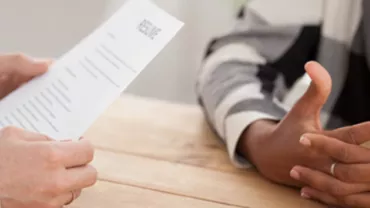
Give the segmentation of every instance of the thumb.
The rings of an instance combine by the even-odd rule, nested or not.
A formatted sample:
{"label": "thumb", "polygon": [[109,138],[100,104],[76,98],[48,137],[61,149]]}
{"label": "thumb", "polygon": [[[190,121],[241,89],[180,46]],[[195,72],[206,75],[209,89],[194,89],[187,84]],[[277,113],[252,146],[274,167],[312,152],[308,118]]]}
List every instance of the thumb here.
{"label": "thumb", "polygon": [[292,110],[296,115],[301,116],[306,118],[317,119],[320,121],[320,113],[324,104],[325,104],[331,92],[332,86],[332,80],[329,74],[323,66],[316,62],[308,62],[305,66],[305,70],[310,77],[312,81],[309,87],[303,96],[299,99],[295,105]]}
{"label": "thumb", "polygon": [[46,72],[51,62],[50,60],[36,60],[22,54],[8,54],[4,55],[0,55],[0,73],[4,73],[8,74],[13,73],[20,75],[34,77],[32,76],[37,76],[42,74]]}

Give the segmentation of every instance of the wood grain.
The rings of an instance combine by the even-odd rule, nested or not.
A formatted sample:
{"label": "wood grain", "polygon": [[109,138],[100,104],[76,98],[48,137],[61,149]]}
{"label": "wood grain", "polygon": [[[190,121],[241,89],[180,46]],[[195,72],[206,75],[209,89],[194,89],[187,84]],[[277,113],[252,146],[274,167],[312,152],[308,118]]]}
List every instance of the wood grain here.
{"label": "wood grain", "polygon": [[72,208],[132,208],[187,208],[193,207],[200,208],[233,208],[233,206],[229,206],[195,199],[155,191],[122,185],[100,181],[92,188],[85,190],[79,199],[69,207]]}
{"label": "wood grain", "polygon": [[301,199],[298,192],[267,182],[254,172],[250,171],[242,175],[238,174],[223,172],[187,165],[130,155],[120,153],[120,154],[104,151],[96,151],[96,158],[93,163],[98,170],[100,179],[114,182],[126,185],[144,188],[181,195],[217,203],[233,205],[242,207],[259,208],[274,208],[278,207],[293,208],[299,207],[304,208],[316,208],[321,207],[320,205]]}
{"label": "wood grain", "polygon": [[114,151],[120,151],[126,153],[159,159],[178,163],[182,163],[230,172],[241,172],[231,164],[223,144],[219,140],[209,129],[200,108],[192,105],[183,105],[173,104],[161,101],[138,98],[131,96],[125,96],[124,99],[120,99],[109,108],[103,116],[99,118],[85,135],[88,139],[92,140],[96,147]]}
{"label": "wood grain", "polygon": [[[134,206],[134,201],[131,207],[138,207],[142,206],[141,201],[129,194],[137,194],[137,189],[144,190],[145,194],[157,196],[159,192],[174,196],[184,196],[185,200],[191,199],[205,203],[213,204],[253,208],[273,208],[277,207],[294,208],[298,207],[305,208],[318,208],[322,206],[313,202],[304,200],[300,198],[298,191],[287,188],[268,182],[252,169],[244,170],[237,169],[231,164],[223,144],[217,138],[208,127],[200,108],[196,106],[174,104],[156,100],[140,98],[132,96],[125,96],[112,105],[95,123],[86,134],[87,138],[93,141],[98,150],[93,164],[98,168],[100,180],[107,181],[123,186],[124,190],[115,195],[114,187],[104,189],[97,186],[97,190],[103,189],[108,194],[102,199],[91,199],[95,201],[107,200],[112,193],[115,197],[110,198],[115,204],[109,207],[122,207],[115,203],[124,203],[117,197],[126,194],[140,206]],[[177,199],[169,198],[169,203]],[[132,192],[127,187],[134,188]],[[97,195],[92,192],[91,196]]]}

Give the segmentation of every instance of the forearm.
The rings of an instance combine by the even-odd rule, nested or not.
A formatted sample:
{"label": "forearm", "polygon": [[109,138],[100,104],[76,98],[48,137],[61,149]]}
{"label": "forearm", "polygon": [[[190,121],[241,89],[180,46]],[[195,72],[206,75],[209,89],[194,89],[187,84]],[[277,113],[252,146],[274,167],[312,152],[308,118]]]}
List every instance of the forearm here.
{"label": "forearm", "polygon": [[233,162],[238,166],[246,166],[245,158],[240,156],[236,151],[237,144],[243,133],[247,127],[256,121],[261,119],[272,120],[280,120],[286,114],[285,110],[272,100],[270,95],[261,89],[261,80],[256,77],[256,72],[252,64],[241,63],[231,62],[222,64],[215,68],[214,71],[198,89],[199,96],[201,100],[202,105],[210,123],[221,139],[226,143],[228,151]]}
{"label": "forearm", "polygon": [[[232,160],[237,163],[244,160],[246,156],[238,154],[245,151],[236,151],[241,139],[245,133],[245,129],[250,129],[251,125],[256,126],[255,122],[261,120],[281,120],[287,113],[281,102],[297,80],[304,74],[303,66],[307,60],[311,60],[315,50],[320,35],[318,27],[311,29],[305,29],[307,23],[316,23],[317,15],[311,12],[313,22],[304,20],[297,20],[287,17],[296,17],[295,9],[284,13],[286,22],[275,23],[273,18],[269,24],[262,21],[266,17],[270,17],[269,13],[262,9],[261,4],[269,5],[272,1],[257,1],[249,3],[245,15],[238,20],[238,25],[235,31],[212,42],[209,47],[197,80],[197,93],[202,106],[212,127],[226,144]],[[290,3],[283,7],[289,8]],[[302,6],[302,12],[307,11]],[[253,136],[254,139],[261,136]],[[295,52],[298,48],[300,53]]]}
{"label": "forearm", "polygon": [[[245,56],[245,61],[241,61],[240,57],[238,58],[236,54],[249,54],[247,53],[241,53],[237,50],[233,51],[227,51],[235,46],[231,47],[226,46],[220,49],[208,58],[205,62],[203,70],[198,79],[197,92],[204,110],[212,127],[226,144],[228,151],[233,162],[238,166],[246,166],[245,158],[240,156],[236,151],[237,144],[246,128],[253,123],[258,120],[264,119],[269,120],[279,120],[287,113],[280,105],[277,98],[274,98],[273,92],[264,89],[271,81],[258,75],[261,73],[269,77],[275,76],[274,71],[265,70],[258,67],[259,62],[257,59],[252,61],[253,57]],[[219,60],[219,65],[213,65],[222,53],[222,50],[229,52],[230,60]],[[245,48],[250,48],[247,44]],[[235,58],[231,58],[234,54]],[[271,87],[275,87],[273,83]],[[247,62],[248,60],[253,62]]]}

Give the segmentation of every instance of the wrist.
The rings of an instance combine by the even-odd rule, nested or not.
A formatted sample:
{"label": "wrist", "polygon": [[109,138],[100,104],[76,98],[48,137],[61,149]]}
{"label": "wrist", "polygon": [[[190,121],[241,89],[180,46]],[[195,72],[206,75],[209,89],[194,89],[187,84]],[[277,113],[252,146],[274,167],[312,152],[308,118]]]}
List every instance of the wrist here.
{"label": "wrist", "polygon": [[272,135],[278,125],[278,121],[268,120],[258,120],[253,123],[246,128],[242,135],[238,144],[238,152],[242,155],[253,164],[256,165],[259,157],[259,153],[261,153],[261,147],[265,147],[268,142],[272,137]]}

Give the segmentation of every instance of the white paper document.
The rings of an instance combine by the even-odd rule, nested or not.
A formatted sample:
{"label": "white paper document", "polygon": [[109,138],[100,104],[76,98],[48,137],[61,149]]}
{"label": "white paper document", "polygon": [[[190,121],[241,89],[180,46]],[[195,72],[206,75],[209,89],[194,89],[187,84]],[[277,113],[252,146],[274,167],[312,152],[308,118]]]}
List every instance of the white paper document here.
{"label": "white paper document", "polygon": [[47,135],[56,140],[73,139],[78,139],[110,104],[119,97],[121,93],[138,75],[149,63],[169,42],[184,24],[171,16],[148,0],[131,0],[126,2],[120,10],[94,32],[83,40],[79,44],[53,64],[48,72],[26,84],[0,101],[0,127],[11,126],[19,127],[30,131],[37,132]]}

